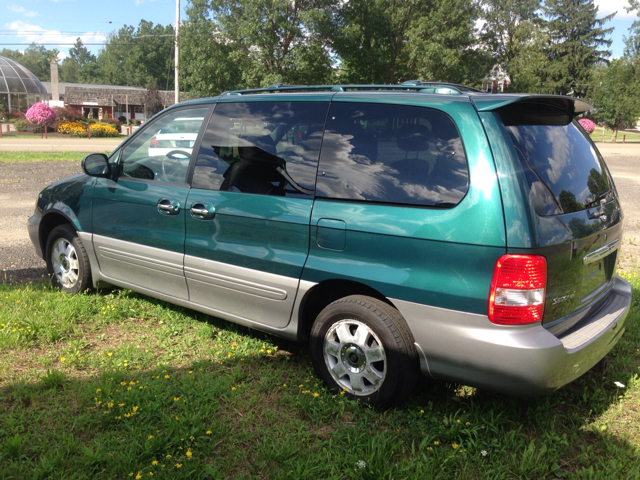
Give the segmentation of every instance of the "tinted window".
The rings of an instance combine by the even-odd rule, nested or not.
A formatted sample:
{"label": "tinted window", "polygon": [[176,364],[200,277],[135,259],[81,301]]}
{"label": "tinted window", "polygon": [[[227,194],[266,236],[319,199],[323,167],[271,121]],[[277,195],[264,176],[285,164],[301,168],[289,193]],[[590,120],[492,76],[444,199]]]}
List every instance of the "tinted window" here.
{"label": "tinted window", "polygon": [[313,195],[320,145],[328,107],[328,103],[306,102],[253,102],[249,103],[223,103],[217,105],[204,136],[198,156],[192,182],[194,188],[283,196],[306,196]]}
{"label": "tinted window", "polygon": [[320,197],[390,203],[410,204],[446,207],[456,205],[464,196],[468,188],[468,169],[461,138],[453,121],[445,114],[433,109],[395,105],[348,103],[333,103],[329,112],[320,161],[316,195]]}
{"label": "tinted window", "polygon": [[606,197],[610,190],[609,181],[601,158],[579,128],[573,122],[566,125],[518,125],[505,127],[515,147],[530,188],[530,197],[538,215],[552,215],[583,210],[600,204],[600,200]]}
{"label": "tinted window", "polygon": [[179,183],[184,183],[192,151],[201,126],[208,111],[208,107],[175,110],[157,119],[138,134],[124,149],[120,163],[119,175],[123,177]]}

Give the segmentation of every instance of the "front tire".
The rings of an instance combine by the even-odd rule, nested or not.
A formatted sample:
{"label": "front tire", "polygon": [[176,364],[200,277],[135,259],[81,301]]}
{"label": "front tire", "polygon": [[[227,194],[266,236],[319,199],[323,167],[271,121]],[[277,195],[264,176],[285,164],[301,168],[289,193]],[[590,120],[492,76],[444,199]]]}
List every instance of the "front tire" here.
{"label": "front tire", "polygon": [[89,260],[83,245],[75,230],[69,225],[62,225],[53,229],[48,238],[46,248],[46,258],[47,268],[53,284],[61,290],[71,294],[77,294],[89,288],[91,284],[91,274]]}
{"label": "front tire", "polygon": [[344,391],[347,395],[364,403],[386,406],[400,404],[414,388],[418,373],[418,362],[413,337],[401,314],[393,307],[375,298],[355,295],[335,301],[322,310],[312,327],[310,346],[313,364],[316,372],[333,391]]}

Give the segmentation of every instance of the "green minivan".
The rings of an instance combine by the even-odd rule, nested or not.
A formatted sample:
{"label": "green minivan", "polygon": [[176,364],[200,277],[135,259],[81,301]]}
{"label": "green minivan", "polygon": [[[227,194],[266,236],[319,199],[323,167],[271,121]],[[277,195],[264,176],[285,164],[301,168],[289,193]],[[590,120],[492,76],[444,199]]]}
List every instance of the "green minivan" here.
{"label": "green minivan", "polygon": [[577,98],[544,95],[490,94],[457,85],[415,81],[400,85],[304,86],[275,85],[265,89],[224,92],[219,96],[180,103],[159,113],[109,155],[93,154],[83,158],[83,173],[52,184],[39,194],[35,213],[29,220],[29,232],[37,253],[46,261],[54,283],[69,294],[113,284],[298,342],[308,342],[315,369],[328,386],[365,402],[391,406],[402,401],[411,391],[419,374],[514,395],[540,395],[567,384],[597,364],[620,339],[631,301],[631,286],[616,273],[623,222],[618,195],[602,156],[574,118],[590,109],[590,105]]}

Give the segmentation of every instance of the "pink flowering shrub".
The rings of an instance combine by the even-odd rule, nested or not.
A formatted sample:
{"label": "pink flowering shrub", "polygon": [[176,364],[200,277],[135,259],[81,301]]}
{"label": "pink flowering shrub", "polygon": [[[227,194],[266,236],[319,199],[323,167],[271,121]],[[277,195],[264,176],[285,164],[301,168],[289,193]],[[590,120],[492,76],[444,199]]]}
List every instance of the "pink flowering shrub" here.
{"label": "pink flowering shrub", "polygon": [[578,122],[583,128],[586,132],[587,134],[591,134],[595,129],[595,124],[593,121],[586,118],[582,118],[578,120]]}
{"label": "pink flowering shrub", "polygon": [[51,125],[55,121],[56,117],[56,113],[47,105],[41,102],[37,102],[30,107],[26,112],[25,116],[30,123],[35,124],[46,126]]}

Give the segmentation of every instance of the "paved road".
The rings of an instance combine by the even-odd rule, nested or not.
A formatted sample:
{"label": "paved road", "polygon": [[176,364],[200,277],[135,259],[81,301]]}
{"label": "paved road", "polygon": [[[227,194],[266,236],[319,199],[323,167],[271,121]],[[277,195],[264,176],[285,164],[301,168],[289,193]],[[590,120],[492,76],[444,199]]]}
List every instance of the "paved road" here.
{"label": "paved road", "polygon": [[[0,202],[3,206],[0,213],[0,280],[27,281],[37,280],[46,274],[44,262],[35,254],[26,230],[26,220],[33,212],[36,196],[41,189],[53,182],[81,171],[79,162],[43,162],[33,163],[0,163]],[[625,232],[620,268],[629,269],[634,265],[640,268],[640,145],[627,145],[606,146],[600,148],[612,174],[621,198],[625,219]],[[83,142],[93,142],[93,140],[79,140]]]}
{"label": "paved road", "polygon": [[111,138],[94,138],[90,139],[72,138],[53,138],[45,139],[35,138],[5,137],[0,140],[0,151],[54,152],[79,152],[90,153],[103,152],[107,150],[111,151],[125,139],[125,137]]}

